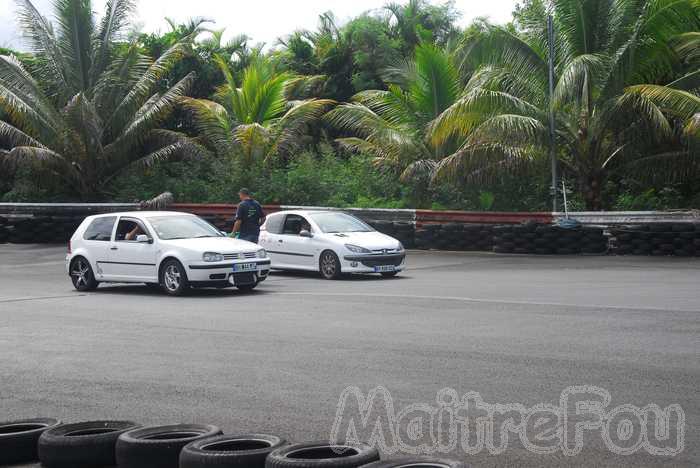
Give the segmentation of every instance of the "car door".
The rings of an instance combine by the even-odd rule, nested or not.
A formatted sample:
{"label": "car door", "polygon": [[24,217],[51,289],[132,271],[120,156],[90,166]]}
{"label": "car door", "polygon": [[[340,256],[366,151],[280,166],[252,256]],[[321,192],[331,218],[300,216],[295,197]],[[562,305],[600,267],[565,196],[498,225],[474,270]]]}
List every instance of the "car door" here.
{"label": "car door", "polygon": [[[130,217],[120,217],[111,244],[109,261],[104,267],[112,281],[135,282],[157,282],[156,259],[156,247],[153,234],[141,220]],[[135,239],[137,235],[146,235],[151,240],[148,242],[139,242]]]}
{"label": "car door", "polygon": [[271,260],[273,269],[274,268],[283,264],[284,258],[279,254],[280,249],[278,236],[281,234],[285,215],[280,213],[276,213],[267,216],[266,220],[261,229],[259,240],[259,244],[264,248],[265,248]]}
{"label": "car door", "polygon": [[277,237],[277,250],[280,252],[281,262],[289,268],[317,270],[317,265],[315,247],[315,239],[301,236],[300,233],[303,230],[310,230],[311,226],[309,222],[304,216],[296,214],[287,214],[282,227],[282,232]]}
{"label": "car door", "polygon": [[112,236],[117,219],[117,216],[105,216],[95,218],[90,224],[84,232],[82,240],[88,254],[88,259],[92,262],[94,269],[96,278],[100,280],[104,278],[103,262],[109,261],[111,253],[110,249]]}

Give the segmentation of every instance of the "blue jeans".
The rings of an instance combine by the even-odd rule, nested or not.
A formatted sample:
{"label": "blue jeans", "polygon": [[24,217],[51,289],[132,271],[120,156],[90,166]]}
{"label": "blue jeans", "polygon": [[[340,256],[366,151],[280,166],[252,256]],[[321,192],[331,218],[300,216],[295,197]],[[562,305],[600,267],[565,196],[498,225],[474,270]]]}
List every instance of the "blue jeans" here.
{"label": "blue jeans", "polygon": [[245,234],[241,233],[239,237],[239,239],[251,242],[257,244],[259,239],[259,234]]}

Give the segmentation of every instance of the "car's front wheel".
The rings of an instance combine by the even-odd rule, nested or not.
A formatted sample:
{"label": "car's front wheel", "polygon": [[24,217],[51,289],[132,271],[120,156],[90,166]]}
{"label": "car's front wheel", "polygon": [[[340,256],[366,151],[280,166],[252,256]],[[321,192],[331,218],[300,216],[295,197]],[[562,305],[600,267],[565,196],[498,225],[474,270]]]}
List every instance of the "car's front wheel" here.
{"label": "car's front wheel", "polygon": [[83,257],[77,257],[72,260],[70,268],[70,276],[75,289],[82,292],[87,291],[92,291],[98,287],[98,283],[95,277],[89,261]]}
{"label": "car's front wheel", "polygon": [[258,285],[259,284],[257,281],[256,283],[241,285],[235,286],[241,291],[242,291],[246,292],[254,290]]}
{"label": "car's front wheel", "polygon": [[320,272],[323,278],[330,280],[334,280],[340,278],[341,274],[341,267],[340,262],[337,256],[334,252],[330,251],[324,251],[321,255],[319,261],[319,266]]}
{"label": "car's front wheel", "polygon": [[165,261],[160,271],[160,283],[164,291],[168,294],[174,296],[180,296],[186,293],[189,288],[189,283],[186,272],[182,264],[177,259],[170,259]]}

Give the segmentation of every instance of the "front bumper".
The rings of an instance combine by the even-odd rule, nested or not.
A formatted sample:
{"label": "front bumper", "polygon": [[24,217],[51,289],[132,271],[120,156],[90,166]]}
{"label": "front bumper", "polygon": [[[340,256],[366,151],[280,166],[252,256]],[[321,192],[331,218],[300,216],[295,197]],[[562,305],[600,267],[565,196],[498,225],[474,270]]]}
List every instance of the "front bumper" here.
{"label": "front bumper", "polygon": [[343,263],[341,266],[343,272],[352,273],[377,273],[379,268],[393,268],[393,271],[400,271],[404,270],[406,253],[401,251],[400,253],[380,254],[357,254],[347,255],[343,257]]}
{"label": "front bumper", "polygon": [[[271,260],[268,258],[247,261],[208,263],[200,262],[188,265],[188,279],[193,283],[221,283],[230,282],[232,277],[237,278],[247,274],[253,274],[257,282],[264,281],[270,272]],[[248,265],[251,264],[256,264],[255,269],[247,270],[238,272],[234,272],[234,266],[239,265]]]}

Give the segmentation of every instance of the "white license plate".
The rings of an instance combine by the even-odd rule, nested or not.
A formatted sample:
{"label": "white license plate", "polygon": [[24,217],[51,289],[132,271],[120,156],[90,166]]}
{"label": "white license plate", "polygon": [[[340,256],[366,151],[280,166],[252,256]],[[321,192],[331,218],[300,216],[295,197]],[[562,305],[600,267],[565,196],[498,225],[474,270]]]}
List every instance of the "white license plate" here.
{"label": "white license plate", "polygon": [[243,264],[234,264],[233,268],[233,272],[243,272],[256,271],[257,269],[257,263],[247,263]]}
{"label": "white license plate", "polygon": [[374,268],[375,272],[381,273],[384,272],[394,272],[397,268],[393,265],[383,265],[381,266],[375,266]]}

